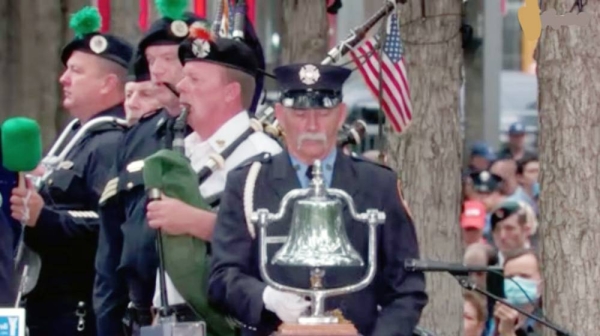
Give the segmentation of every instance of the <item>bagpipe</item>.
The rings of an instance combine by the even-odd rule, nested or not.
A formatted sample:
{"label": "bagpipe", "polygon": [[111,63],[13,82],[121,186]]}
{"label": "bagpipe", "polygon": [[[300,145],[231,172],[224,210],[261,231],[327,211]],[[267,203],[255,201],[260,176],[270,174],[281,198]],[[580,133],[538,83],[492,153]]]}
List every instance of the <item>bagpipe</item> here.
{"label": "bagpipe", "polygon": [[[351,50],[364,40],[370,30],[379,22],[393,11],[399,3],[404,4],[408,0],[389,0],[384,6],[375,13],[363,24],[351,30],[347,38],[338,44],[328,52],[321,64],[335,64]],[[256,113],[256,118],[260,121],[265,132],[266,133],[277,140],[281,143],[285,143],[285,135],[283,131],[275,117],[274,108],[268,104],[264,104]],[[351,124],[345,124],[338,133],[338,146],[343,147],[349,145],[360,145],[366,133],[366,124],[363,120],[358,120]]]}
{"label": "bagpipe", "polygon": [[[185,129],[189,107],[183,105],[181,113],[177,118],[172,129],[174,134],[172,149],[163,149],[144,159],[143,178],[149,202],[159,200],[162,195],[180,200],[189,205],[202,210],[211,211],[219,204],[219,196],[210,201],[199,193],[199,185],[204,182],[217,170],[223,168],[228,157],[247,139],[256,132],[264,132],[281,141],[285,141],[284,136],[274,117],[273,109],[269,107],[256,113],[247,130],[218,154],[211,155],[206,165],[196,174],[184,152]],[[210,306],[208,300],[209,259],[207,253],[207,242],[189,235],[169,235],[159,230],[157,236],[157,249],[159,256],[159,282],[161,302],[160,319],[164,324],[172,322],[172,312],[169,307],[165,281],[166,272],[177,290],[193,310],[206,324],[206,329],[209,335],[234,335],[241,324]],[[233,29],[230,34],[221,25],[224,12],[222,1],[211,28],[212,32],[223,37],[241,40],[262,55],[262,48],[246,15],[246,1],[238,0],[235,5]],[[389,2],[363,25],[352,32],[351,36],[330,52],[323,63],[334,62],[362,40],[373,26],[395,8],[395,3]],[[359,143],[366,130],[366,123],[359,121],[344,127],[338,139],[338,144],[345,145]],[[256,78],[255,99],[250,109],[251,115],[262,91],[262,74]],[[407,0],[396,0],[403,3]]]}

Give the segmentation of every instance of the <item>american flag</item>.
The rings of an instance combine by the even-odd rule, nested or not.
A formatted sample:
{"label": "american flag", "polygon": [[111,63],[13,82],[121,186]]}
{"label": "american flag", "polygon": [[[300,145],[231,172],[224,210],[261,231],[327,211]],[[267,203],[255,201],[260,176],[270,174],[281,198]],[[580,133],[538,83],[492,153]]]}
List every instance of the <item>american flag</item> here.
{"label": "american flag", "polygon": [[410,125],[412,118],[412,107],[410,99],[410,90],[403,55],[403,46],[400,35],[398,16],[394,13],[390,17],[387,24],[387,37],[383,44],[382,63],[379,59],[380,53],[378,46],[379,37],[372,37],[350,52],[351,58],[357,66],[368,87],[375,97],[379,100],[379,92],[380,64],[382,68],[381,76],[382,80],[381,90],[383,90],[381,105],[386,117],[396,132],[402,132]]}

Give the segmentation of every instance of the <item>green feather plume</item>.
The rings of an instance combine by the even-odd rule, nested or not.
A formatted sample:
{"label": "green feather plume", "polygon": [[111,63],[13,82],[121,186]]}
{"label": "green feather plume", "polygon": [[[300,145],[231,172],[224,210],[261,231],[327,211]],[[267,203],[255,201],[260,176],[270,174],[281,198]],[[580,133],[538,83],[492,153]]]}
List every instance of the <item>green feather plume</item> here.
{"label": "green feather plume", "polygon": [[161,16],[168,18],[172,20],[180,20],[184,18],[184,14],[189,6],[189,0],[156,0],[155,5],[158,12]]}
{"label": "green feather plume", "polygon": [[86,6],[71,16],[69,24],[70,28],[74,30],[76,37],[82,37],[88,34],[100,31],[101,25],[101,17],[96,7]]}

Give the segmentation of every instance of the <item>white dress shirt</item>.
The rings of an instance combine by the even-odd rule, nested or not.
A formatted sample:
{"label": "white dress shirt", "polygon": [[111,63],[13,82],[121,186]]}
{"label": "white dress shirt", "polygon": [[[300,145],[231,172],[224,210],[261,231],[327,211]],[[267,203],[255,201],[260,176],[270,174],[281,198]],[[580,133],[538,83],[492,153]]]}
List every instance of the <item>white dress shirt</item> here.
{"label": "white dress shirt", "polygon": [[[206,164],[209,159],[209,155],[213,153],[220,153],[250,127],[250,121],[247,111],[239,113],[219,128],[211,137],[206,140],[201,139],[197,133],[193,133],[186,137],[184,143],[186,156],[190,159],[191,167],[198,173]],[[199,188],[201,194],[205,199],[222,192],[225,186],[227,173],[249,158],[264,152],[276,154],[282,150],[278,143],[262,132],[256,132],[250,136],[236,148],[232,154],[225,161],[225,167],[212,173]],[[166,276],[167,299],[170,305],[182,304],[186,302],[175,288],[167,273]],[[161,303],[160,296],[160,279],[157,271],[157,277],[153,301],[154,307],[160,307]]]}

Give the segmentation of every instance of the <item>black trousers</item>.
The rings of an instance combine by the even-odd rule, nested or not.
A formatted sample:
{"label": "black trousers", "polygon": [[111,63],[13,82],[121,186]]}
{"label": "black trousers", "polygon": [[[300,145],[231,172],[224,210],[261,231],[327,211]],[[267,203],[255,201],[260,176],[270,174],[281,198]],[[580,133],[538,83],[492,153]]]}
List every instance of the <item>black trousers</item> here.
{"label": "black trousers", "polygon": [[85,308],[78,310],[77,302],[62,302],[27,302],[26,307],[26,322],[30,336],[96,336],[96,331],[95,316],[90,304],[88,303]]}

